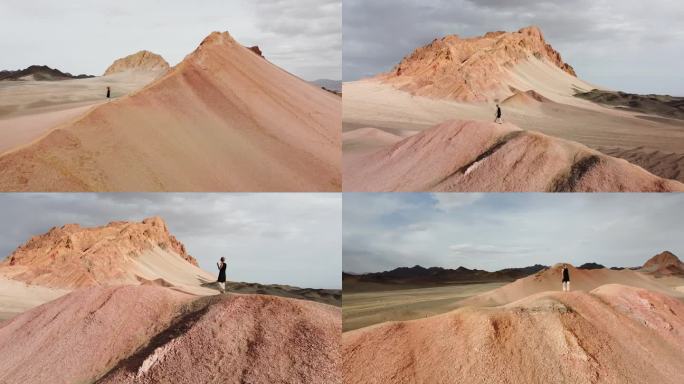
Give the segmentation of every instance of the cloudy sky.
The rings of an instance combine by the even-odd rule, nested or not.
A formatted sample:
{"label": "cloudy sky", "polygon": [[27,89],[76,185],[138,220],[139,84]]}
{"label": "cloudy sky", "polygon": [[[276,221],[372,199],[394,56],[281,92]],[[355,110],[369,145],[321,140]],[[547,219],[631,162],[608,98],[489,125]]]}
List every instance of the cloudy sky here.
{"label": "cloudy sky", "polygon": [[684,257],[684,194],[609,194],[605,193],[583,194],[554,194],[518,193],[462,194],[458,193],[432,194],[409,193],[363,194],[345,193],[343,201],[343,270],[357,273],[372,272],[412,265],[479,268],[493,271],[508,267],[521,267],[537,264],[551,265],[566,261],[578,266],[586,262],[597,262],[607,266],[639,266],[652,256],[665,250]]}
{"label": "cloudy sky", "polygon": [[185,244],[189,254],[197,258],[201,267],[212,273],[216,272],[215,262],[222,256],[228,256],[228,279],[236,281],[289,284],[304,287],[341,289],[341,194],[272,194],[268,193],[254,194],[128,194],[124,193],[104,194],[26,194],[10,193],[0,195],[0,259],[4,258],[32,236],[45,233],[52,227],[74,222],[86,226],[97,226],[118,220],[131,220],[138,221],[151,216],[161,216],[166,222],[170,232]]}
{"label": "cloudy sky", "polygon": [[102,74],[115,59],[146,49],[162,55],[171,65],[175,65],[198,46],[211,31],[227,31],[243,45],[259,45],[265,55],[270,61],[307,80],[326,78],[339,80],[341,76],[341,0],[209,0],[195,1],[173,0],[82,0],[64,1],[42,0],[2,0],[0,6],[0,69],[19,69],[35,64],[43,64],[73,73]]}
{"label": "cloudy sky", "polygon": [[463,37],[479,36],[489,31],[501,30],[514,31],[529,25],[536,25],[541,28],[547,40],[577,72],[579,77],[592,83],[613,89],[633,92],[669,94],[684,96],[684,72],[681,68],[684,61],[684,2],[680,0],[555,0],[344,0],[343,13],[343,36],[343,77],[345,81],[357,79],[389,70],[406,55],[416,48],[448,34],[457,34]]}

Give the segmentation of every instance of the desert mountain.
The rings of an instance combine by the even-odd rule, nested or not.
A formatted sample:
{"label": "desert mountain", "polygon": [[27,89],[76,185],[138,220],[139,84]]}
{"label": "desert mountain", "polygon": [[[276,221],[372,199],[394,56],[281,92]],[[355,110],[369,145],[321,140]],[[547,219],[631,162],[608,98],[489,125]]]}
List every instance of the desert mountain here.
{"label": "desert mountain", "polygon": [[684,265],[678,257],[669,251],[664,251],[646,261],[640,271],[653,274],[657,276],[678,275],[684,275]]}
{"label": "desert mountain", "polygon": [[560,93],[573,94],[573,83],[575,88],[588,90],[593,89],[577,78],[573,68],[562,60],[561,56],[545,40],[539,27],[530,26],[515,32],[490,32],[481,37],[467,38],[451,35],[438,39],[406,56],[391,72],[380,75],[379,79],[399,89],[404,90],[416,95],[470,102],[482,102],[494,100],[502,100],[512,95],[518,89],[527,90],[538,88],[526,74],[531,74],[538,79],[555,76],[558,80],[553,87]]}
{"label": "desert mountain", "polygon": [[115,60],[105,71],[104,76],[112,75],[112,74],[129,71],[163,71],[169,69],[169,64],[160,55],[144,50],[131,55]]}
{"label": "desert mountain", "polygon": [[0,190],[63,191],[302,191],[336,191],[341,189],[340,129],[341,99],[288,73],[238,43],[227,33],[214,32],[179,64],[153,83],[133,94],[96,107],[72,123],[61,126],[31,145],[0,156]]}
{"label": "desert mountain", "polygon": [[344,191],[479,191],[498,192],[502,191],[599,192],[638,191],[647,192],[684,191],[684,184],[658,177],[633,164],[608,156],[577,143],[549,136],[536,132],[523,130],[510,123],[498,124],[487,122],[450,120],[375,151],[345,157],[344,168]]}
{"label": "desert mountain", "polygon": [[348,383],[455,383],[459,382],[478,383],[554,383],[569,382],[581,384],[597,383],[618,384],[654,383],[679,384],[684,366],[684,333],[684,303],[667,295],[627,286],[610,284],[601,286],[589,292],[546,292],[524,298],[505,306],[493,308],[463,308],[437,316],[411,321],[385,323],[344,333],[342,337],[342,350],[344,381]]}
{"label": "desert mountain", "polygon": [[18,248],[6,259],[0,263],[0,273],[13,280],[46,287],[68,289],[97,285],[134,284],[161,279],[169,284],[200,286],[201,280],[212,282],[215,278],[199,268],[195,259],[187,253],[183,244],[170,234],[164,221],[158,217],[152,217],[139,222],[112,222],[102,227],[86,228],[76,224],[71,224],[53,228],[45,234],[34,237]]}
{"label": "desert mountain", "polygon": [[221,376],[221,381],[259,383],[282,382],[340,383],[339,363],[340,309],[331,306],[305,301],[254,295],[221,295],[199,298],[159,286],[119,286],[115,287],[91,287],[76,291],[26,312],[0,326],[0,383],[50,382],[55,383],[156,383],[163,382],[208,383]]}
{"label": "desert mountain", "polygon": [[90,78],[94,76],[82,74],[74,76],[70,73],[61,72],[60,70],[51,68],[47,66],[33,65],[21,70],[14,71],[10,70],[0,71],[0,81],[7,80],[26,80],[49,81],[76,79]]}

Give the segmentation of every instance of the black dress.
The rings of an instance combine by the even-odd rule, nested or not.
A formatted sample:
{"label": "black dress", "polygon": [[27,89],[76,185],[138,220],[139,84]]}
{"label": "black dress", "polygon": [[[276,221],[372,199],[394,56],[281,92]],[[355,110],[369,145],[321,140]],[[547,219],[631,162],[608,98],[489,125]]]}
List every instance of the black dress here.
{"label": "black dress", "polygon": [[569,270],[566,268],[564,268],[563,271],[563,275],[562,282],[568,282],[570,281],[569,274]]}
{"label": "black dress", "polygon": [[226,282],[226,269],[227,265],[228,264],[224,263],[223,264],[220,268],[218,279],[217,281],[220,282]]}

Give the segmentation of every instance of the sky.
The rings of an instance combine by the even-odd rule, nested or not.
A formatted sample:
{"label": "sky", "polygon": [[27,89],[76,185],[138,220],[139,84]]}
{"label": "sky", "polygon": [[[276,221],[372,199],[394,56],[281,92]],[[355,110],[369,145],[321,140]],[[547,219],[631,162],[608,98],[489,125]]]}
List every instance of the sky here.
{"label": "sky", "polygon": [[45,233],[52,227],[75,222],[83,226],[100,226],[112,221],[142,221],[145,217],[160,216],[166,221],[169,232],[185,245],[188,253],[197,259],[200,267],[212,273],[217,272],[215,264],[222,255],[227,257],[229,280],[251,282],[288,284],[301,287],[341,289],[341,218],[342,200],[340,194],[320,194],[301,193],[283,194],[269,193],[247,194],[152,193],[144,194],[120,193],[64,193],[33,194],[21,193],[0,193],[0,259],[4,259],[15,249],[33,236]]}
{"label": "sky", "polygon": [[345,193],[343,200],[343,271],[355,273],[375,272],[413,266],[456,268],[460,266],[494,271],[511,267],[523,267],[536,264],[551,265],[564,261],[577,266],[589,262],[596,262],[608,267],[619,266],[625,267],[640,266],[649,258],[667,249],[684,259],[684,194],[594,193],[553,194],[535,193],[375,193],[371,194]]}
{"label": "sky", "polygon": [[213,31],[227,31],[240,43],[247,46],[258,45],[267,59],[298,76],[310,81],[322,78],[337,80],[341,79],[341,0],[209,0],[195,1],[173,0],[81,0],[63,1],[41,0],[1,0],[0,5],[0,65],[0,70],[22,69],[31,65],[45,65],[75,74],[101,75],[114,60],[142,50],[148,50],[161,55],[173,66],[195,49],[203,39]]}
{"label": "sky", "polygon": [[681,67],[684,60],[684,1],[678,0],[555,0],[343,0],[343,80],[350,81],[387,71],[415,49],[443,36],[457,34],[462,37],[480,36],[489,31],[516,31],[528,25],[540,26],[546,39],[576,71],[580,78],[591,83],[611,89],[637,93],[651,93],[684,96],[684,72]]}

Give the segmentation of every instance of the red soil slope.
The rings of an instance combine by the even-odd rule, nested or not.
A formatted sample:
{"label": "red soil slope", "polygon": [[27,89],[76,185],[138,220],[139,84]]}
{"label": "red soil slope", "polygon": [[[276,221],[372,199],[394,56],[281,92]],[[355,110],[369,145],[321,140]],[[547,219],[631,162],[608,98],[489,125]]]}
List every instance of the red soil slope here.
{"label": "red soil slope", "polygon": [[442,315],[414,321],[386,323],[344,333],[342,339],[344,383],[572,383],[581,384],[600,383],[613,384],[649,383],[672,384],[680,383],[684,366],[684,303],[665,295],[641,289],[619,285],[604,285],[590,292],[546,292],[532,296],[503,307],[489,308],[464,308]]}
{"label": "red soil slope", "polygon": [[344,166],[344,191],[387,192],[393,191],[482,192],[540,191],[571,192],[651,192],[684,191],[684,184],[658,177],[626,161],[610,157],[577,143],[551,137],[535,132],[522,130],[510,123],[498,124],[485,122],[452,120],[448,121],[370,153],[346,158]]}
{"label": "red soil slope", "polygon": [[133,358],[125,361],[98,383],[158,383],[162,382],[189,383],[341,383],[339,342],[341,331],[341,314],[338,308],[313,302],[264,296],[245,295],[224,298],[200,311],[190,320],[178,326],[184,329],[182,334],[154,345]]}
{"label": "red soil slope", "polygon": [[192,296],[164,288],[151,286],[122,286],[105,288],[95,287],[79,290],[30,310],[0,325],[0,382],[8,384],[29,383],[81,383],[92,382],[113,367],[119,360],[128,356],[147,343],[149,339],[167,327],[177,312],[180,305],[190,300]]}

